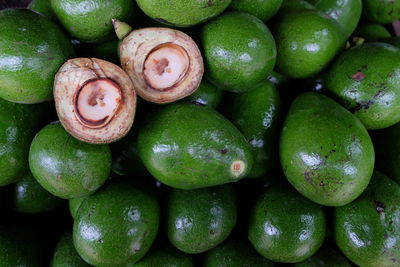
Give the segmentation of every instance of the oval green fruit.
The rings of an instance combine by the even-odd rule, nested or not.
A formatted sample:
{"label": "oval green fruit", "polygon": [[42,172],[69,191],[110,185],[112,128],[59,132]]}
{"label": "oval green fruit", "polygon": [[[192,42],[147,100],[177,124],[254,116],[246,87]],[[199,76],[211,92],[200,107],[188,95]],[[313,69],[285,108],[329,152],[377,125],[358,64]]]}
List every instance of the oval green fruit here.
{"label": "oval green fruit", "polygon": [[153,112],[139,131],[138,147],[140,156],[147,169],[155,178],[172,187],[183,189],[192,189],[217,185],[237,181],[246,176],[252,168],[253,158],[251,149],[247,141],[235,126],[211,107],[180,103],[161,107]]}
{"label": "oval green fruit", "polygon": [[252,147],[254,158],[253,168],[247,177],[260,177],[265,175],[273,169],[275,165],[278,152],[277,150],[278,128],[278,120],[281,108],[281,102],[278,92],[273,84],[265,81],[259,86],[248,92],[240,93],[234,95],[227,101],[223,105],[227,107],[227,116],[242,133]]}
{"label": "oval green fruit", "polygon": [[256,85],[264,80],[271,73],[276,61],[276,48],[274,38],[265,24],[254,16],[246,13],[238,12],[228,12],[204,25],[201,32],[201,40],[203,47],[203,53],[205,61],[205,77],[219,88],[230,91],[238,92],[251,90]]}
{"label": "oval green fruit", "polygon": [[167,203],[166,212],[166,228],[168,237],[171,243],[180,250],[187,253],[201,253],[215,247],[226,239],[233,229],[236,223],[237,211],[235,193],[232,185],[224,185],[220,186],[191,190],[184,190],[174,189],[170,192]]}
{"label": "oval green fruit", "polygon": [[85,196],[93,193],[106,181],[109,176],[111,165],[111,153],[108,145],[95,145],[82,142],[69,135],[59,123],[55,123],[47,126],[40,131],[35,137],[32,142],[29,154],[29,165],[32,173],[41,186],[51,193],[61,198],[75,198]]}
{"label": "oval green fruit", "polygon": [[342,252],[352,261],[357,265],[369,267],[376,266],[399,266],[400,258],[400,227],[399,220],[400,208],[399,204],[400,194],[400,185],[378,172],[375,172],[370,184],[365,192],[356,200],[342,207],[335,208],[334,213],[334,234],[336,243]]}
{"label": "oval green fruit", "polygon": [[382,24],[387,24],[399,19],[400,19],[400,0],[363,0],[363,13],[366,18],[372,22]]}
{"label": "oval green fruit", "polygon": [[321,205],[334,206],[342,206],[356,199],[366,188],[372,175],[375,157],[374,150],[370,136],[360,121],[348,111],[331,99],[318,93],[304,93],[295,99],[290,108],[282,129],[280,143],[280,158],[284,173],[291,184],[303,195]]}
{"label": "oval green fruit", "polygon": [[70,35],[84,42],[91,43],[97,43],[109,40],[114,36],[114,31],[111,19],[117,19],[128,22],[132,21],[134,16],[135,10],[132,0],[115,0],[111,1],[105,0],[51,0],[51,6],[58,19]]}
{"label": "oval green fruit", "polygon": [[204,254],[203,267],[242,267],[246,266],[257,267],[272,267],[273,263],[265,258],[255,251],[249,243],[244,241],[240,240],[229,239],[218,246],[210,250]]}
{"label": "oval green fruit", "polygon": [[290,11],[281,16],[273,29],[274,37],[276,41],[277,49],[277,61],[276,63],[277,71],[292,78],[306,78],[314,75],[320,72],[326,67],[339,51],[344,44],[345,40],[341,27],[337,22],[327,15],[319,11],[299,9]]}
{"label": "oval green fruit", "polygon": [[345,257],[344,257],[338,252],[332,248],[326,245],[325,245],[319,249],[316,253],[304,261],[291,265],[294,267],[350,267],[352,266]]}
{"label": "oval green fruit", "polygon": [[256,250],[262,255],[268,259],[278,262],[292,263],[303,261],[315,253],[320,247],[324,241],[326,228],[326,218],[322,207],[302,196],[287,184],[273,186],[269,188],[262,194],[252,210],[249,221],[248,234],[248,238]]}
{"label": "oval green fruit", "polygon": [[223,91],[217,88],[216,87],[205,80],[202,80],[198,89],[191,95],[182,100],[184,101],[194,103],[194,104],[205,105],[209,106],[213,108],[217,108],[221,101],[223,96]]}
{"label": "oval green fruit", "polygon": [[49,0],[32,0],[29,4],[27,8],[40,13],[52,20],[55,21],[57,21],[57,19],[51,7],[51,1]]}
{"label": "oval green fruit", "polygon": [[388,44],[382,43],[368,43],[354,47],[344,52],[334,63],[328,73],[326,84],[327,88],[334,96],[344,106],[360,119],[367,129],[380,129],[388,127],[400,121],[400,88],[400,49]]}
{"label": "oval green fruit", "polygon": [[36,103],[51,100],[53,96],[52,92],[53,86],[54,76],[60,66],[68,59],[74,56],[74,52],[71,43],[58,26],[45,17],[37,13],[27,9],[5,9],[0,12],[0,89],[0,97],[9,101],[28,104]]}
{"label": "oval green fruit", "polygon": [[99,266],[131,266],[143,257],[150,248],[157,234],[160,217],[160,211],[158,202],[154,195],[147,190],[134,184],[117,181],[113,181],[83,202],[74,221],[73,232],[74,245],[79,255],[87,262],[92,265]]}
{"label": "oval green fruit", "polygon": [[61,238],[57,244],[53,255],[51,260],[50,267],[87,267],[91,266],[84,261],[79,255],[76,251],[75,246],[74,248],[73,242],[72,233],[68,232],[63,234]]}
{"label": "oval green fruit", "polygon": [[363,24],[359,24],[357,28],[354,33],[355,38],[356,37],[360,37],[366,39],[367,41],[376,40],[382,38],[387,38],[392,37],[390,33],[384,26],[380,24],[369,23],[365,23]]}
{"label": "oval green fruit", "polygon": [[251,0],[233,0],[229,7],[232,10],[250,13],[258,18],[264,22],[268,21],[271,18],[277,13],[282,4],[283,0],[255,0],[257,1]]}
{"label": "oval green fruit", "polygon": [[165,24],[178,27],[189,27],[206,21],[220,14],[228,7],[232,0],[176,0],[172,1],[166,0],[135,0],[143,12],[150,17]]}
{"label": "oval green fruit", "polygon": [[41,118],[44,112],[44,105],[25,105],[13,103],[0,98],[0,145],[1,149],[0,156],[0,186],[2,186],[15,182],[23,176],[29,171],[28,158],[30,144],[39,126]]}
{"label": "oval green fruit", "polygon": [[12,199],[13,208],[17,211],[23,213],[41,213],[50,211],[56,208],[61,205],[61,200],[44,189],[35,179],[30,172],[29,172],[18,181],[12,185]]}

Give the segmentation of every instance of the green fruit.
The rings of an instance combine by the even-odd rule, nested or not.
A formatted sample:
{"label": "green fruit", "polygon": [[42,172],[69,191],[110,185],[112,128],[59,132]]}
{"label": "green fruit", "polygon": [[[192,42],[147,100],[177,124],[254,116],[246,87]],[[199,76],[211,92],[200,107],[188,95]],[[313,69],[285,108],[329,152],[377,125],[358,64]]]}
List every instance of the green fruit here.
{"label": "green fruit", "polygon": [[317,10],[316,7],[305,0],[283,0],[283,1],[282,5],[278,12],[277,17],[280,17],[290,11],[298,11],[306,9],[313,10]]}
{"label": "green fruit", "polygon": [[74,245],[79,255],[87,262],[96,266],[131,266],[143,257],[150,248],[156,236],[158,230],[160,215],[159,205],[154,195],[150,193],[145,189],[137,185],[115,181],[100,190],[83,202],[74,221],[73,232]]}
{"label": "green fruit", "polygon": [[274,85],[268,82],[263,82],[263,84],[248,92],[233,95],[231,99],[223,104],[227,107],[227,116],[243,134],[253,149],[254,161],[253,168],[247,177],[260,177],[271,171],[276,164],[277,150],[276,146],[278,137],[278,119],[281,108],[281,103],[279,95]]}
{"label": "green fruit", "polygon": [[77,253],[73,244],[72,234],[69,232],[64,234],[63,234],[56,247],[50,264],[51,267],[87,267],[91,266],[84,261]]}
{"label": "green fruit", "polygon": [[169,244],[155,244],[150,250],[140,261],[133,265],[135,267],[193,267],[194,263],[193,258],[189,255],[182,252],[173,247]]}
{"label": "green fruit", "polygon": [[216,247],[208,251],[204,256],[203,267],[243,267],[247,266],[256,267],[272,267],[273,263],[263,257],[254,250],[251,245],[246,242],[241,242],[243,241],[229,239],[223,243]]}
{"label": "green fruit", "polygon": [[12,185],[12,201],[14,209],[19,212],[24,213],[38,213],[47,212],[55,209],[61,204],[61,200],[48,192],[37,182],[30,172],[21,178],[22,179]]}
{"label": "green fruit", "polygon": [[390,23],[396,20],[400,19],[400,0],[363,0],[363,14],[366,18],[372,22],[381,24],[385,24]]}
{"label": "green fruit", "polygon": [[353,266],[347,261],[348,260],[335,250],[330,247],[326,246],[323,246],[312,256],[305,260],[305,261],[297,263],[292,265],[294,267],[349,267]]}
{"label": "green fruit", "polygon": [[84,197],[69,199],[69,210],[72,218],[75,219],[77,215],[79,209],[82,204],[88,197],[89,196],[86,196]]}
{"label": "green fruit", "polygon": [[279,262],[293,263],[303,261],[315,253],[320,247],[324,241],[326,228],[326,220],[323,208],[300,195],[288,185],[284,184],[283,185],[273,186],[267,189],[261,196],[251,212],[248,231],[248,238],[258,252],[268,259]]}
{"label": "green fruit", "polygon": [[400,124],[396,124],[396,125],[375,133],[374,144],[376,151],[376,156],[378,169],[387,175],[400,184],[400,142],[399,138],[400,132]]}
{"label": "green fruit", "polygon": [[228,7],[232,0],[175,0],[171,1],[167,0],[135,0],[143,12],[148,16],[160,22],[170,25],[180,27],[187,27],[201,23],[210,19],[220,14]]}
{"label": "green fruit", "polygon": [[201,40],[203,47],[203,54],[205,61],[205,74],[208,79],[218,87],[225,90],[237,92],[247,91],[253,89],[255,85],[262,82],[271,73],[276,61],[276,48],[274,39],[269,30],[262,21],[249,14],[240,12],[229,12],[222,15],[216,19],[204,25],[201,32]]}
{"label": "green fruit", "polygon": [[274,16],[278,11],[282,4],[283,0],[255,0],[257,1],[251,0],[233,0],[229,7],[231,10],[240,11],[249,13],[255,16],[264,22],[265,22]]}
{"label": "green fruit", "polygon": [[338,22],[342,28],[344,35],[346,39],[351,35],[356,28],[359,22],[361,16],[362,10],[362,0],[349,0],[345,1],[341,0],[306,0],[315,6],[319,10],[330,16],[330,17]]}
{"label": "green fruit", "polygon": [[367,40],[374,40],[382,38],[387,38],[392,37],[390,33],[383,25],[371,23],[363,23],[365,24],[360,24],[357,28],[354,33],[354,36],[363,38]]}
{"label": "green fruit", "polygon": [[82,142],[69,135],[59,123],[55,123],[47,126],[40,131],[35,137],[32,142],[29,154],[29,164],[32,173],[41,186],[51,193],[62,198],[75,198],[85,196],[93,193],[106,181],[110,173],[111,161],[111,153],[108,145],[95,145]]}
{"label": "green fruit", "polygon": [[206,105],[211,107],[215,109],[220,103],[222,99],[223,95],[223,91],[220,90],[205,80],[202,80],[202,81],[198,89],[191,95],[185,98],[184,101],[189,102],[200,105]]}
{"label": "green fruit", "polygon": [[344,44],[344,37],[340,25],[334,20],[327,15],[321,12],[312,10],[293,10],[280,17],[273,30],[277,48],[277,61],[276,65],[278,72],[293,78],[306,78],[314,75],[320,72],[327,66]]}
{"label": "green fruit", "polygon": [[172,187],[183,189],[192,189],[217,185],[237,181],[246,176],[252,168],[253,160],[251,148],[244,137],[234,125],[210,107],[179,103],[161,107],[152,113],[147,122],[139,131],[138,147],[140,156],[147,169],[155,178]]}
{"label": "green fruit", "polygon": [[328,90],[337,98],[339,102],[353,113],[360,119],[367,129],[380,129],[388,127],[400,121],[400,88],[400,49],[388,44],[380,43],[367,43],[360,46],[354,47],[346,51],[337,59],[329,71],[326,83]]}
{"label": "green fruit", "polygon": [[280,143],[280,158],[284,173],[291,184],[303,195],[321,205],[334,206],[342,206],[356,199],[366,188],[372,175],[374,164],[374,150],[371,139],[362,123],[354,116],[336,102],[325,96],[315,93],[305,93],[296,98],[291,106],[283,126]]}
{"label": "green fruit", "polygon": [[229,235],[233,229],[236,223],[237,211],[234,189],[232,185],[223,185],[221,186],[192,190],[184,190],[174,189],[170,192],[167,203],[166,212],[166,228],[168,237],[171,243],[180,250],[187,253],[201,253],[213,248],[225,240]]}
{"label": "green fruit", "polygon": [[32,0],[29,4],[27,8],[32,10],[36,12],[38,12],[42,14],[48,18],[54,21],[58,20],[57,19],[51,7],[51,1],[49,0]]}
{"label": "green fruit", "polygon": [[37,103],[53,99],[52,91],[53,87],[54,76],[60,66],[69,58],[74,56],[73,48],[69,41],[58,26],[43,16],[37,13],[27,9],[5,9],[0,12],[0,34],[1,38],[0,43],[0,97],[9,101],[28,104]]}
{"label": "green fruit", "polygon": [[111,1],[107,0],[93,0],[89,1],[85,0],[50,0],[52,8],[57,17],[61,23],[70,34],[81,41],[89,43],[99,43],[113,38],[115,35],[111,19],[118,19],[122,21],[131,22],[133,19],[135,13],[135,9],[132,0],[115,0]]}
{"label": "green fruit", "polygon": [[39,125],[40,119],[44,113],[43,110],[44,106],[40,105],[25,105],[9,102],[0,98],[0,171],[0,186],[2,186],[15,182],[27,173],[29,169],[28,162],[28,157],[30,144]]}
{"label": "green fruit", "polygon": [[400,260],[400,227],[399,220],[400,208],[399,204],[400,194],[400,186],[396,183],[382,174],[375,172],[370,184],[365,192],[357,199],[353,202],[345,206],[336,208],[334,212],[334,234],[336,243],[342,252],[352,261],[358,265],[367,267],[372,266],[380,267],[399,266]]}

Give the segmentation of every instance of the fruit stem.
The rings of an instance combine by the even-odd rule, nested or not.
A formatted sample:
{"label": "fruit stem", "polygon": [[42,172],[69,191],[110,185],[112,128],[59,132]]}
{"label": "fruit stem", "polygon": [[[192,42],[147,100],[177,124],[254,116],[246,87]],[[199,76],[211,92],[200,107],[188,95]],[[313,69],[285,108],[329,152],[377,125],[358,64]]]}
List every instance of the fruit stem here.
{"label": "fruit stem", "polygon": [[132,31],[132,27],[130,27],[127,23],[119,21],[118,19],[112,19],[112,23],[116,34],[118,38],[119,39],[121,40],[122,39]]}

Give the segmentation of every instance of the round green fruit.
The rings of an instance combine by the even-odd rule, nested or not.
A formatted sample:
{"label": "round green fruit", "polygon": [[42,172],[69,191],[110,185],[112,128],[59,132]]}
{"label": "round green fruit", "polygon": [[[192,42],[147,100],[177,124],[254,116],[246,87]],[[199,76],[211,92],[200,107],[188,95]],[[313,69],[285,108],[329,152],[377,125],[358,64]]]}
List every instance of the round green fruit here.
{"label": "round green fruit", "polygon": [[400,19],[400,0],[363,0],[363,13],[366,18],[372,22],[382,24],[387,24],[399,19]]}
{"label": "round green fruit", "polygon": [[271,18],[277,13],[282,4],[283,0],[232,0],[232,4],[228,7],[232,10],[250,13],[258,18],[264,22],[268,21]]}
{"label": "round green fruit", "polygon": [[53,255],[51,260],[50,267],[87,267],[91,266],[84,261],[78,254],[73,244],[72,234],[69,232],[63,234],[61,238],[57,244]]}
{"label": "round green fruit", "polygon": [[345,257],[344,257],[338,252],[332,248],[325,245],[319,249],[316,253],[304,261],[297,263],[293,264],[292,267],[350,267],[352,266]]}

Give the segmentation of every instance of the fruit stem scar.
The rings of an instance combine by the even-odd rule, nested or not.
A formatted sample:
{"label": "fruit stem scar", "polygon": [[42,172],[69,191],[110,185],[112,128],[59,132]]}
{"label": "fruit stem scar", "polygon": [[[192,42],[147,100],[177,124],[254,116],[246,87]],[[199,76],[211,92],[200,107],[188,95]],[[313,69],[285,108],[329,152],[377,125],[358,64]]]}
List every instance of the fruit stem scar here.
{"label": "fruit stem scar", "polygon": [[170,89],[176,85],[186,76],[188,72],[190,59],[185,49],[178,45],[171,43],[164,43],[157,46],[148,54],[143,67],[144,78],[147,85],[156,90],[162,91]]}
{"label": "fruit stem scar", "polygon": [[244,161],[240,160],[237,160],[233,161],[230,167],[231,174],[232,174],[236,177],[238,177],[244,173],[246,165],[245,165]]}
{"label": "fruit stem scar", "polygon": [[75,101],[75,115],[79,122],[83,125],[90,128],[99,128],[108,124],[116,113],[121,103],[122,95],[120,86],[115,82],[110,79],[104,78],[90,79],[80,87],[76,94]]}

